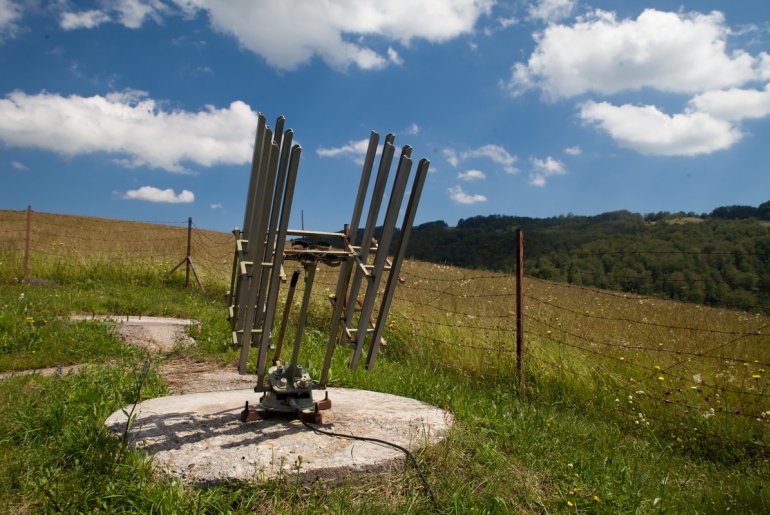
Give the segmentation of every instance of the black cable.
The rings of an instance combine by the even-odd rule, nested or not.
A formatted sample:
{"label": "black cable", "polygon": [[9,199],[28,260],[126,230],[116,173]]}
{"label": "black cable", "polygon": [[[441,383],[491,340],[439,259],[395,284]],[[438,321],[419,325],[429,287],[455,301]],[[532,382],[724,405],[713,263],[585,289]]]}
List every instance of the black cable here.
{"label": "black cable", "polygon": [[433,491],[416,459],[408,449],[397,444],[377,438],[367,437],[338,433],[322,430],[311,425],[302,418],[300,410],[296,409],[297,416],[303,425],[317,433],[330,436],[362,441],[367,441],[386,445],[401,451],[411,460],[417,471],[431,500],[436,512],[440,511],[436,498]]}

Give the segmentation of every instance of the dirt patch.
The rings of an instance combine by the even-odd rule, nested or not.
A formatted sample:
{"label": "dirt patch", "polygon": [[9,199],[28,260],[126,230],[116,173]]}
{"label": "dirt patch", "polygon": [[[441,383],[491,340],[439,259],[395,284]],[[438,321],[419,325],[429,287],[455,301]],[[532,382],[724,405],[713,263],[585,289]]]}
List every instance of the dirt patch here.
{"label": "dirt patch", "polygon": [[116,331],[127,343],[140,346],[151,351],[170,352],[176,345],[192,345],[195,341],[187,333],[187,327],[199,325],[195,320],[162,317],[118,316],[109,315],[105,316],[81,315],[75,315],[70,318],[75,321],[84,320],[105,320],[117,322]]}
{"label": "dirt patch", "polygon": [[[181,358],[170,358],[160,363],[159,370],[166,381],[171,393],[176,395],[214,391],[240,390],[253,387],[256,383],[256,375],[239,375],[235,367],[227,367],[217,362],[196,361],[183,357]],[[187,329],[200,323],[194,320],[159,317],[133,316],[101,316],[84,315],[71,317],[75,320],[88,320],[97,319],[116,321],[116,332],[126,343],[140,346],[149,350],[166,354],[179,346],[188,346],[195,343],[194,339],[187,334]]]}
{"label": "dirt patch", "polygon": [[[183,358],[170,358],[160,363],[159,370],[166,381],[171,393],[176,395],[214,391],[225,391],[252,388],[256,385],[256,375],[239,375],[234,366],[230,367],[214,362],[201,362],[182,357]],[[97,319],[115,321],[117,334],[129,344],[137,345],[152,351],[167,354],[178,346],[189,346],[196,342],[187,333],[188,328],[200,325],[195,320],[158,317],[136,316],[105,316],[79,315],[71,318],[75,320],[90,320]]]}
{"label": "dirt patch", "polygon": [[186,358],[181,358],[167,361],[161,364],[159,368],[161,374],[165,379],[171,393],[176,395],[217,391],[241,390],[254,387],[257,382],[256,375],[241,375],[235,370],[235,366],[227,367],[218,363],[193,361]]}

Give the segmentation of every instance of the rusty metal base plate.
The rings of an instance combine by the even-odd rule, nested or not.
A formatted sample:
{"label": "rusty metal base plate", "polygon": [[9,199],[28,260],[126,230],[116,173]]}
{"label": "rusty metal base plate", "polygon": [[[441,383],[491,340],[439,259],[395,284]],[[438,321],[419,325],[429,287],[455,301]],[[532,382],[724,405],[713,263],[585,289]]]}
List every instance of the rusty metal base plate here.
{"label": "rusty metal base plate", "polygon": [[[257,408],[251,407],[247,400],[245,406],[240,415],[240,420],[244,423],[263,420],[264,419],[279,416],[286,416],[293,417],[297,412],[296,410],[276,409],[267,408],[260,402]],[[332,406],[332,402],[329,398],[327,392],[324,399],[314,402],[312,408],[308,409],[299,409],[299,418],[305,422],[317,424],[324,424],[324,417],[322,411],[329,410]]]}

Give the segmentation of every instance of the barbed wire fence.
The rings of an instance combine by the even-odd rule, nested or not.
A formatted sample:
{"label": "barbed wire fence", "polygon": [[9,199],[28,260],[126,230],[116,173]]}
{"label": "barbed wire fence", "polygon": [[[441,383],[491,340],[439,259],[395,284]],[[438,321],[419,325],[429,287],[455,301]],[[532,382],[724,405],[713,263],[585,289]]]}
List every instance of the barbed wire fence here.
{"label": "barbed wire fence", "polygon": [[[770,319],[763,315],[721,309],[541,280],[527,279],[521,312],[524,322],[530,393],[538,396],[557,384],[573,402],[579,397],[581,408],[611,411],[627,422],[648,429],[652,423],[677,442],[688,439],[690,445],[703,445],[706,439],[713,445],[720,441],[739,442],[744,446],[770,449],[770,391],[766,371],[770,365]],[[411,333],[425,341],[457,368],[467,368],[475,359],[480,370],[514,382],[513,373],[516,307],[514,278],[503,274],[457,273],[435,267],[444,277],[438,281],[423,273],[405,272],[409,279],[399,292],[403,310],[399,315],[409,324]],[[429,326],[430,338],[421,333]]]}
{"label": "barbed wire fence", "polygon": [[228,267],[232,257],[232,235],[198,228],[191,219],[177,221],[169,220],[124,221],[48,214],[34,211],[30,208],[24,211],[2,211],[0,218],[0,259],[6,262],[4,269],[12,271],[20,282],[35,282],[37,275],[45,275],[53,269],[64,269],[81,266],[111,265],[117,267],[139,267],[168,275],[172,272],[185,275],[185,285],[190,285],[191,272],[200,287],[207,281],[214,283],[225,279],[229,274]]}
{"label": "barbed wire fence", "polygon": [[[671,438],[674,443],[698,447],[729,442],[747,451],[768,454],[770,447],[770,317],[745,311],[732,311],[585,286],[528,278],[517,284],[516,275],[466,270],[443,265],[406,261],[401,271],[403,283],[397,290],[389,324],[389,339],[401,340],[413,352],[431,354],[431,361],[456,374],[504,383],[525,396],[537,396],[616,416],[620,423]],[[166,272],[190,259],[200,276],[225,285],[232,269],[233,235],[200,229],[190,220],[142,223],[92,220],[29,211],[5,211],[0,219],[0,259],[9,261],[23,279],[29,280],[52,263],[144,263]],[[322,309],[328,309],[328,296],[335,290],[336,270],[321,267],[314,292]]]}

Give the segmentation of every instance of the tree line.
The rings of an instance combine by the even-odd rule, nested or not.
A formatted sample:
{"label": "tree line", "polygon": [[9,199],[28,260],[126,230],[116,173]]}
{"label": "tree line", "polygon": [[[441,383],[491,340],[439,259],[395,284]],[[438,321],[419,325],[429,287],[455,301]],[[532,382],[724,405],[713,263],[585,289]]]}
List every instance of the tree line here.
{"label": "tree line", "polygon": [[478,269],[487,269],[512,273],[515,269],[515,230],[521,228],[525,234],[525,273],[536,277],[575,284],[760,312],[770,313],[770,200],[758,206],[732,206],[720,207],[707,214],[658,212],[644,215],[623,211],[608,212],[594,216],[565,215],[547,218],[535,218],[499,215],[473,217],[459,220],[455,228],[443,221],[428,222],[415,227],[407,254],[416,259]]}

